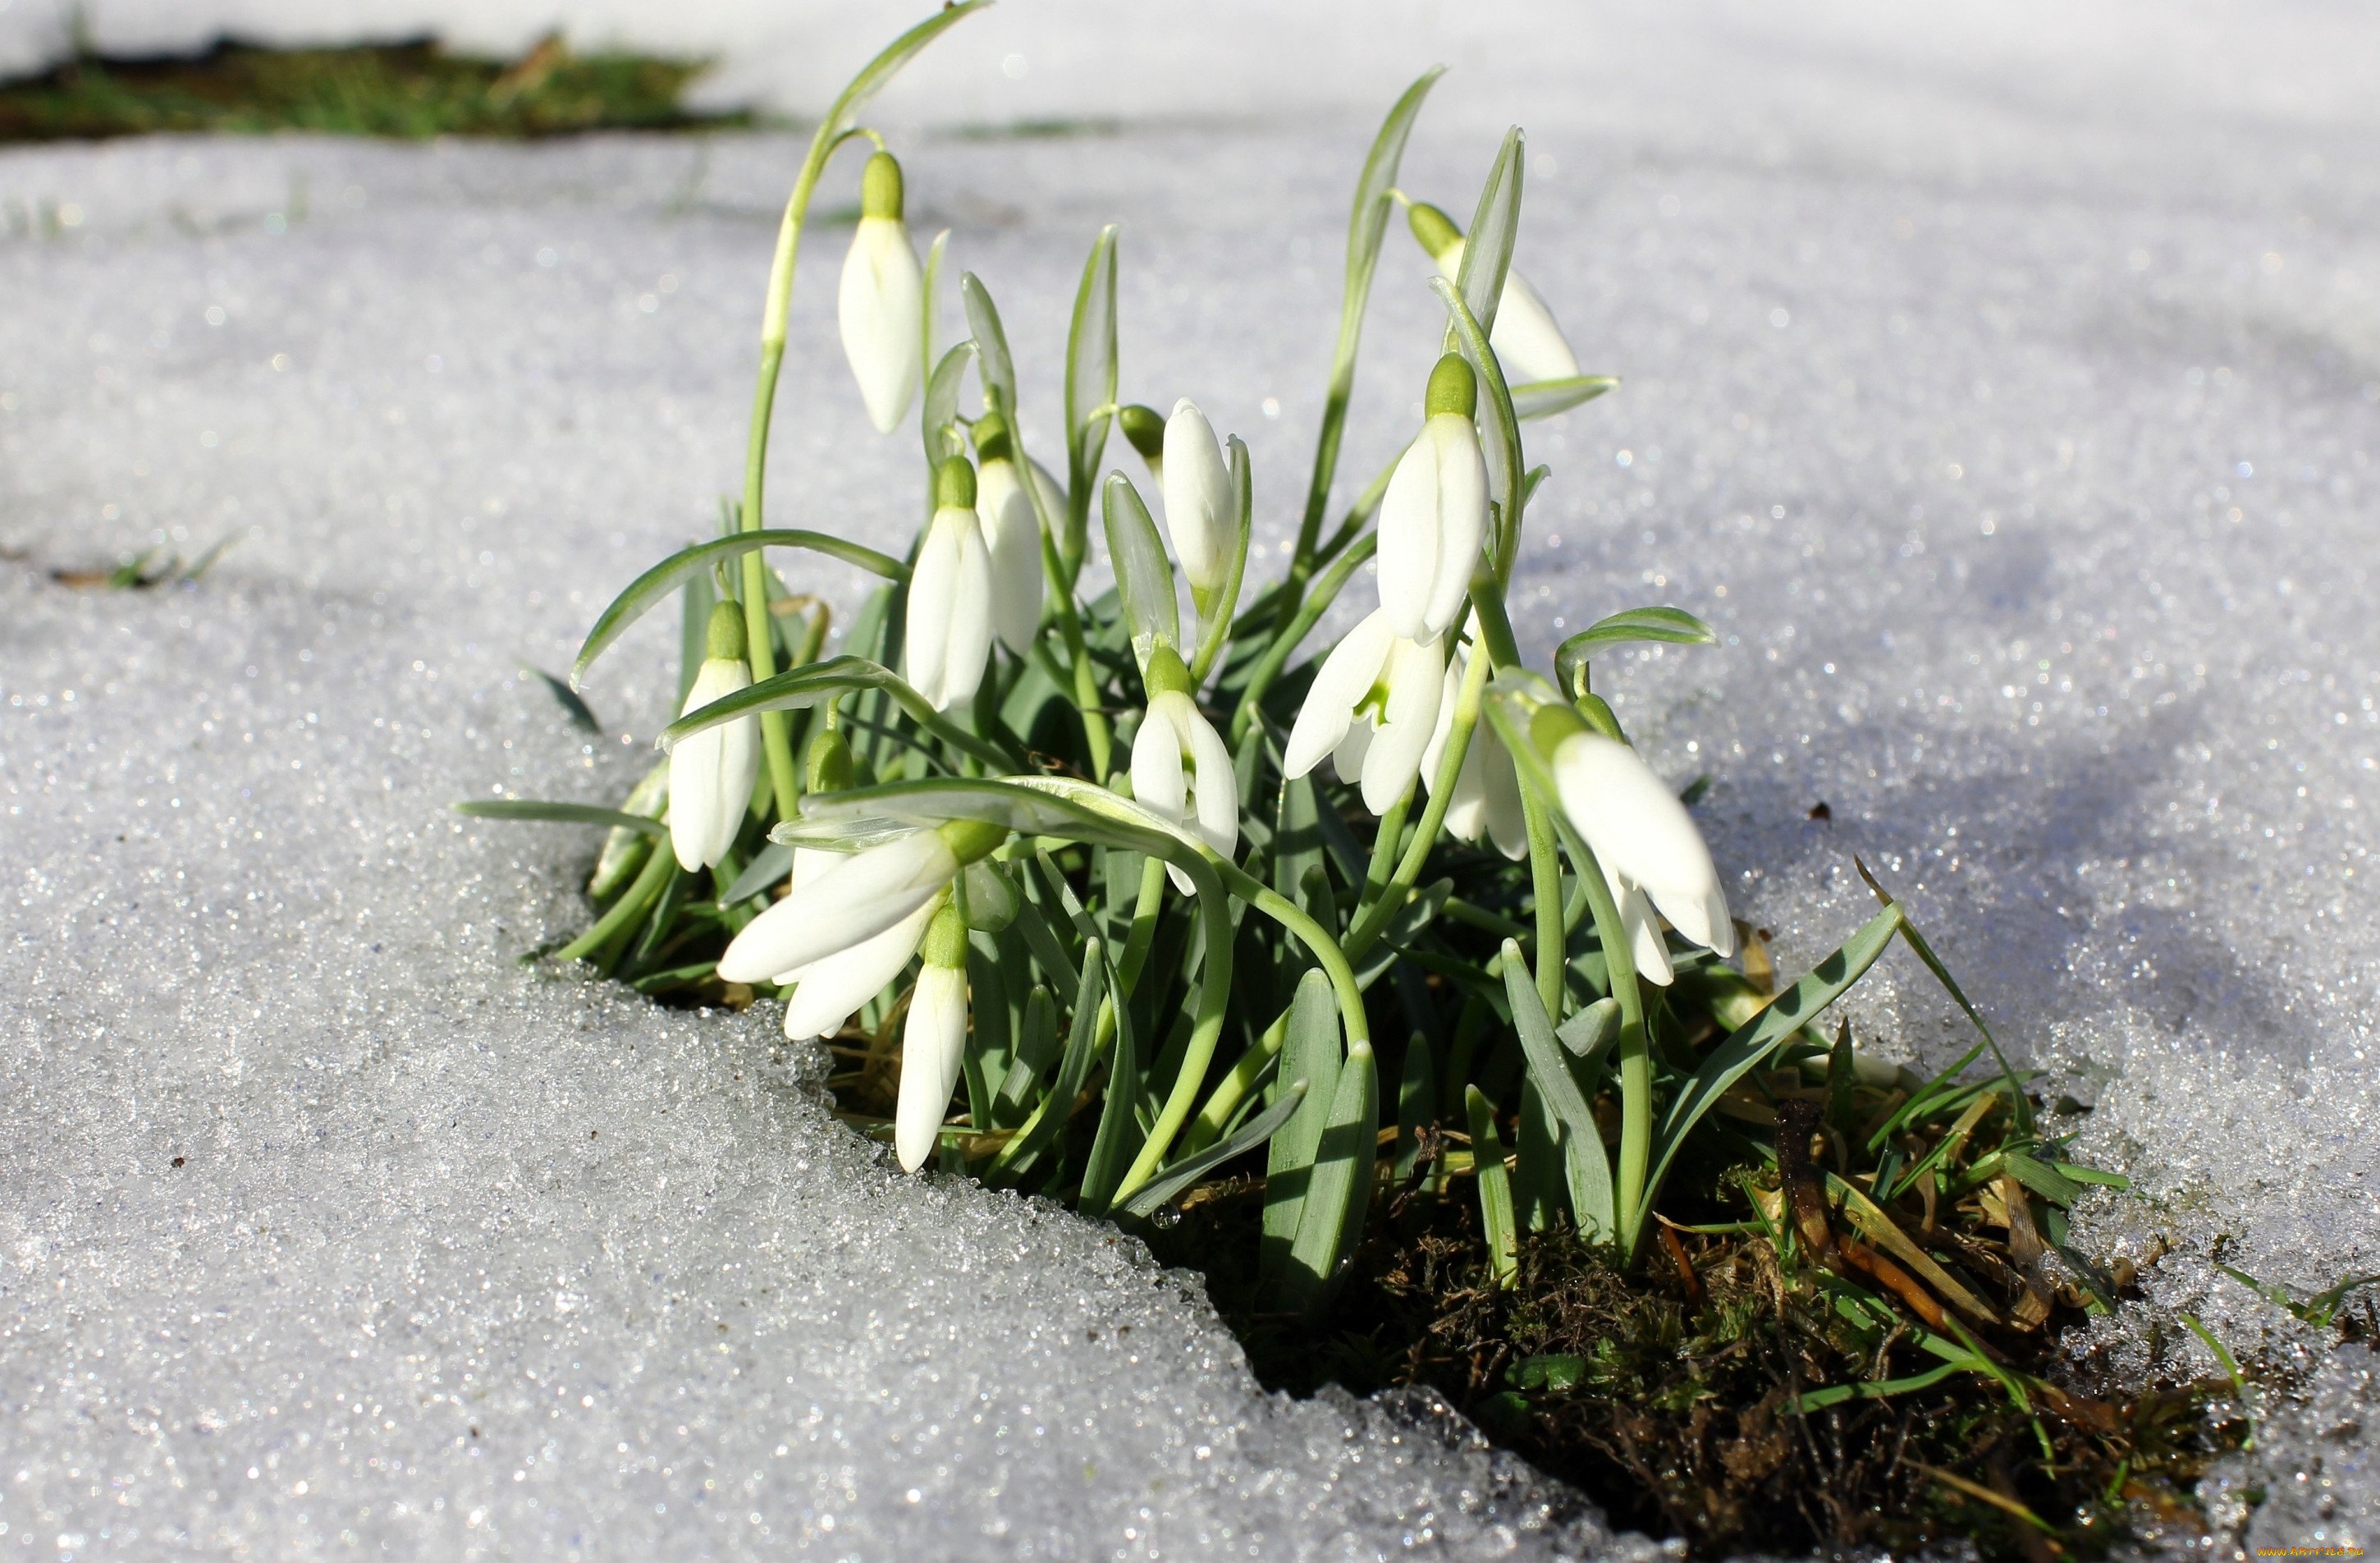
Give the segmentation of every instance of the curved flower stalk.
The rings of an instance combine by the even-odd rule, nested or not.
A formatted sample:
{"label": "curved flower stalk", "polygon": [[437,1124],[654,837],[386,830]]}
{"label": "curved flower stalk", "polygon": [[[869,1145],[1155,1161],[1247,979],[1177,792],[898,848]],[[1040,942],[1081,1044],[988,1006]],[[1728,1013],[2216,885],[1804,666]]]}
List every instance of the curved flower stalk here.
{"label": "curved flower stalk", "polygon": [[1383,500],[1378,524],[1378,585],[1381,608],[1391,632],[1409,641],[1433,641],[1444,633],[1459,617],[1488,532],[1488,477],[1475,423],[1478,393],[1475,372],[1461,356],[1442,355],[1428,379],[1424,429],[1399,461]]}
{"label": "curved flower stalk", "polygon": [[[1231,753],[1192,698],[1189,672],[1172,647],[1160,646],[1149,661],[1148,706],[1132,748],[1130,773],[1135,800],[1165,819],[1187,830],[1228,861],[1237,847],[1239,824],[1238,788]],[[1191,894],[1195,886],[1182,868],[1169,864],[1167,869],[1178,891]]]}
{"label": "curved flower stalk", "polygon": [[955,906],[944,905],[935,914],[923,937],[923,965],[914,988],[905,1027],[895,1122],[895,1152],[905,1172],[917,1172],[930,1158],[962,1068],[968,1024],[968,992],[965,967],[967,942],[965,922]]}
{"label": "curved flower stalk", "polygon": [[[1517,861],[1527,855],[1528,843],[1519,781],[1512,756],[1491,727],[1482,725],[1474,728],[1444,814],[1443,826],[1454,837],[1477,845],[1485,836],[1506,859]],[[1449,659],[1435,728],[1422,758],[1420,774],[1426,786],[1433,786],[1452,728],[1458,695],[1472,653],[1459,646]]]}
{"label": "curved flower stalk", "polygon": [[1034,497],[1025,484],[1046,484],[1047,477],[1035,470],[1028,478],[1020,474],[1008,428],[997,413],[986,412],[972,429],[979,461],[975,508],[989,556],[992,626],[999,641],[1018,656],[1026,654],[1034,643],[1041,619],[1046,590],[1042,554],[1042,531]]}
{"label": "curved flower stalk", "polygon": [[[1489,336],[1490,344],[1513,385],[1574,378],[1580,374],[1579,360],[1542,299],[1521,274],[1508,268]],[[1410,227],[1440,275],[1451,282],[1458,277],[1464,251],[1464,237],[1444,212],[1426,202],[1414,202],[1407,213]]]}
{"label": "curved flower stalk", "polygon": [[[689,873],[716,865],[733,845],[747,814],[758,778],[760,760],[757,719],[742,718],[706,729],[673,749],[668,761],[669,824],[672,847],[680,867]],[[681,711],[682,715],[747,688],[751,682],[741,608],[730,600],[714,605],[706,629],[706,655]]]}
{"label": "curved flower stalk", "polygon": [[975,471],[962,456],[943,460],[937,474],[937,506],[911,576],[905,632],[905,677],[938,712],[971,700],[981,683],[992,639],[995,606],[992,564],[975,507],[978,494]]}
{"label": "curved flower stalk", "polygon": [[838,318],[844,350],[869,416],[879,433],[890,433],[899,425],[919,388],[923,372],[924,339],[923,277],[904,218],[904,180],[899,163],[888,153],[879,152],[869,158],[863,175],[860,216],[843,270],[838,299]]}
{"label": "curved flower stalk", "polygon": [[1341,780],[1359,780],[1365,807],[1383,815],[1411,789],[1438,727],[1446,667],[1438,640],[1412,641],[1394,632],[1384,607],[1365,618],[1331,652],[1316,676],[1284,750],[1283,775],[1291,779],[1304,777],[1329,753]]}

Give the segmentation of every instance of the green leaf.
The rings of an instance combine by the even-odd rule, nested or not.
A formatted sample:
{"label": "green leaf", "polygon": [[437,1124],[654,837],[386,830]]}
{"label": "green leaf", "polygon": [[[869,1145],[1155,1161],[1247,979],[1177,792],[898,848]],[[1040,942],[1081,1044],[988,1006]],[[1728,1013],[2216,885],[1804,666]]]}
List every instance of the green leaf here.
{"label": "green leaf", "polygon": [[1126,1215],[1146,1219],[1211,1170],[1234,1159],[1269,1139],[1301,1109],[1308,1092],[1305,1081],[1296,1081],[1284,1090],[1280,1100],[1220,1142],[1171,1166],[1164,1174],[1144,1185],[1118,1207]]}
{"label": "green leaf", "polygon": [[1232,557],[1225,578],[1213,601],[1199,607],[1204,623],[1200,641],[1189,668],[1193,688],[1203,688],[1209,670],[1228,641],[1242,586],[1253,530],[1252,479],[1247,447],[1238,435],[1226,437],[1235,525]]}
{"label": "green leaf", "polygon": [[1319,970],[1309,970],[1300,981],[1290,1012],[1279,1075],[1285,1086],[1305,1087],[1305,1109],[1273,1138],[1269,1148],[1261,1256],[1265,1275],[1278,1275],[1285,1266],[1302,1218],[1315,1160],[1337,1091],[1342,1052],[1338,1007],[1329,977]]}
{"label": "green leaf", "polygon": [[1607,996],[1588,1004],[1557,1027],[1556,1035],[1565,1047],[1585,1066],[1598,1068],[1602,1054],[1619,1038],[1622,1026],[1621,1010],[1618,999]]}
{"label": "green leaf", "polygon": [[885,666],[863,657],[844,655],[805,665],[759,681],[686,714],[666,727],[656,740],[664,751],[694,734],[730,720],[771,711],[805,709],[856,692],[880,691],[889,696],[918,726],[942,742],[1003,770],[1017,768],[1021,760],[965,730],[937,711],[915,689]]}
{"label": "green leaf", "polygon": [[1572,1060],[1559,1040],[1518,943],[1507,938],[1502,946],[1505,990],[1532,1081],[1573,1145],[1564,1151],[1574,1215],[1582,1235],[1591,1242],[1611,1239],[1618,1234],[1610,1166],[1590,1104],[1572,1073]]}
{"label": "green leaf", "polygon": [[925,455],[929,469],[938,468],[941,462],[952,456],[964,454],[955,428],[958,417],[958,405],[966,370],[978,358],[978,345],[971,339],[956,343],[938,362],[926,385],[921,419]]}
{"label": "green leaf", "polygon": [[792,848],[772,840],[764,846],[738,875],[721,899],[727,904],[737,903],[763,894],[779,880],[788,876],[792,861]]}
{"label": "green leaf", "polygon": [[480,818],[606,825],[615,829],[634,831],[655,836],[666,836],[669,827],[656,820],[604,807],[577,803],[507,799],[466,800],[451,806],[458,814]]}
{"label": "green leaf", "polygon": [[1671,1105],[1656,1136],[1652,1170],[1646,1183],[1640,1220],[1649,1215],[1670,1166],[1694,1128],[1729,1088],[1793,1036],[1865,974],[1906,922],[1899,903],[1892,903],[1790,988],[1783,992],[1710,1052]]}
{"label": "green leaf", "polygon": [[1926,1388],[1958,1373],[1982,1371],[1970,1362],[1950,1362],[1915,1374],[1889,1380],[1871,1380],[1806,1391],[1788,1401],[1788,1409],[1801,1415],[1856,1398],[1882,1398]]}
{"label": "green leaf", "polygon": [[1100,459],[1112,414],[1099,409],[1114,405],[1118,383],[1117,279],[1116,225],[1102,227],[1086,261],[1070,325],[1064,394],[1071,493],[1086,493]]}
{"label": "green leaf", "polygon": [[1100,941],[1088,941],[1077,982],[1073,1022],[1057,1077],[1050,1093],[996,1156],[986,1173],[987,1181],[1011,1183],[1029,1171],[1042,1152],[1054,1141],[1071,1115],[1094,1061],[1098,1015],[1105,995],[1108,965]]}
{"label": "green leaf", "polygon": [[820,553],[889,580],[905,580],[908,569],[901,562],[877,551],[826,533],[800,530],[767,529],[735,533],[685,549],[642,573],[606,607],[589,634],[575,662],[570,681],[574,688],[580,686],[589,666],[626,629],[690,575],[757,549],[792,547]]}
{"label": "green leaf", "polygon": [[963,304],[978,350],[987,403],[1014,428],[1016,384],[1013,360],[1001,318],[986,287],[972,271],[962,275],[960,287]]}
{"label": "green leaf", "polygon": [[1484,1234],[1499,1286],[1509,1289],[1517,1278],[1517,1232],[1509,1172],[1504,1164],[1505,1150],[1496,1133],[1492,1107],[1475,1084],[1465,1089],[1466,1107]]}
{"label": "green leaf", "polygon": [[[1390,967],[1401,954],[1440,914],[1452,889],[1452,879],[1442,878],[1411,893],[1383,928],[1378,940],[1356,969],[1359,986],[1366,990]],[[1335,910],[1326,923],[1335,922]]]}
{"label": "green leaf", "polygon": [[1118,1001],[1113,1007],[1117,1032],[1111,1054],[1105,1099],[1078,1197],[1078,1209],[1094,1218],[1106,1214],[1121,1181],[1145,1139],[1136,1114],[1141,1085],[1141,1066],[1128,1004]]}
{"label": "green leaf", "polygon": [[1111,471],[1103,489],[1103,508],[1107,536],[1125,623],[1137,664],[1144,668],[1158,639],[1178,649],[1182,641],[1173,569],[1153,519],[1128,477],[1120,471]]}
{"label": "green leaf", "polygon": [[1515,416],[1524,421],[1553,415],[1606,394],[1620,384],[1616,377],[1594,375],[1530,382],[1509,387]]}
{"label": "green leaf", "polygon": [[2024,1187],[2056,1205],[2070,1208],[2081,1196],[2082,1188],[2046,1164],[2021,1151],[2010,1150],[2003,1154],[2002,1166]]}
{"label": "green leaf", "polygon": [[1585,664],[1605,647],[1629,643],[1716,644],[1718,638],[1714,630],[1700,619],[1680,608],[1647,605],[1613,614],[1565,640],[1555,653],[1556,681],[1572,700],[1585,692],[1580,675]]}
{"label": "green leaf", "polygon": [[522,672],[533,676],[544,685],[573,724],[589,732],[600,734],[602,730],[601,723],[586,702],[565,681],[526,662],[517,665]]}
{"label": "green leaf", "polygon": [[1518,1389],[1564,1392],[1573,1388],[1586,1377],[1586,1358],[1577,1353],[1544,1353],[1523,1358],[1507,1369],[1507,1380]]}
{"label": "green leaf", "polygon": [[1026,1105],[1042,1073],[1061,1054],[1056,1036],[1056,1006],[1047,986],[1037,983],[1031,990],[1025,1006],[1014,1053],[993,1103],[994,1122],[1004,1128],[1014,1125],[1026,1117]]}
{"label": "green leaf", "polygon": [[1466,238],[1456,286],[1482,332],[1490,336],[1517,236],[1525,155],[1524,132],[1516,126],[1508,130],[1483,189]]}
{"label": "green leaf", "polygon": [[1369,1043],[1359,1039],[1350,1044],[1315,1161],[1298,1231],[1281,1278],[1281,1298],[1287,1310],[1310,1317],[1324,1305],[1341,1279],[1342,1262],[1354,1250],[1367,1212],[1375,1172],[1379,1105],[1377,1070]]}

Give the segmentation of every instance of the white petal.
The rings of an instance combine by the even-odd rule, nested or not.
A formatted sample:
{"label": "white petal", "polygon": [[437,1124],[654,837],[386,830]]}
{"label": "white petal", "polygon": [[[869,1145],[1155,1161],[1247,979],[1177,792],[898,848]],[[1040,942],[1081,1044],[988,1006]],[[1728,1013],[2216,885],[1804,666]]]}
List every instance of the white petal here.
{"label": "white petal", "polygon": [[1580,362],[1539,295],[1517,271],[1508,269],[1490,337],[1491,346],[1510,385],[1573,377],[1580,373]]}
{"label": "white petal", "polygon": [[893,217],[863,217],[856,226],[841,277],[837,311],[844,347],[871,421],[879,433],[890,433],[903,420],[922,377],[923,279],[904,223]]}
{"label": "white petal", "polygon": [[794,1041],[837,1034],[855,1012],[895,980],[918,947],[929,922],[943,900],[937,895],[885,932],[776,979],[782,983],[795,983],[783,1018],[784,1034]]}
{"label": "white petal", "polygon": [[1377,580],[1380,609],[1392,634],[1410,640],[1425,635],[1441,554],[1439,457],[1437,443],[1426,437],[1416,439],[1400,458],[1385,494],[1378,521]]}
{"label": "white petal", "polygon": [[1434,638],[1443,633],[1460,617],[1486,536],[1488,497],[1486,468],[1476,429],[1470,420],[1456,413],[1433,416],[1425,427],[1424,441],[1435,448],[1439,512],[1436,556],[1423,627],[1415,639]]}
{"label": "white petal", "polygon": [[1328,655],[1318,669],[1287,741],[1282,774],[1291,780],[1305,775],[1345,738],[1354,707],[1377,683],[1393,635],[1382,612],[1376,612],[1358,623]]}
{"label": "white petal", "polygon": [[[1454,710],[1468,657],[1467,652],[1458,646],[1451,654],[1443,676],[1439,711],[1430,740],[1423,754],[1420,773],[1425,788],[1434,790],[1437,775],[1442,762],[1444,749],[1451,737]],[[1478,740],[1475,733],[1471,747],[1475,751]],[[1470,762],[1466,755],[1464,772],[1468,773]],[[1475,840],[1475,836],[1463,838]]]}
{"label": "white petal", "polygon": [[1493,729],[1483,723],[1475,734],[1475,752],[1481,758],[1486,820],[1488,836],[1507,860],[1518,861],[1526,855],[1528,847],[1522,795],[1513,758]]}
{"label": "white petal", "polygon": [[869,939],[905,919],[941,890],[959,871],[955,857],[937,832],[919,831],[851,856],[765,910],[735,936],[720,959],[717,971],[723,982],[764,983]]}
{"label": "white petal", "polygon": [[905,1028],[895,1125],[897,1155],[905,1171],[915,1172],[930,1159],[963,1061],[967,1019],[967,993],[965,971],[928,965],[921,971],[912,996]]}
{"label": "white petal", "polygon": [[1706,847],[1683,805],[1630,747],[1598,734],[1580,733],[1564,739],[1554,753],[1552,768],[1563,808],[1611,873],[1641,887],[1684,936],[1720,954],[1732,953],[1733,936],[1723,893]]}
{"label": "white petal", "polygon": [[1229,472],[1212,426],[1195,405],[1185,398],[1178,402],[1164,429],[1161,487],[1167,532],[1185,578],[1201,592],[1218,590],[1228,573],[1236,527]]}
{"label": "white petal", "polygon": [[1641,977],[1657,986],[1668,986],[1675,974],[1651,904],[1641,890],[1615,883],[1612,887],[1623,929],[1630,943],[1632,957]]}
{"label": "white petal", "polygon": [[957,583],[952,604],[939,710],[972,700],[980,685],[991,647],[993,609],[991,563],[980,528],[972,511],[952,511],[959,536]]}
{"label": "white petal", "polygon": [[[758,753],[755,719],[743,718],[700,731],[674,746],[670,754],[670,824],[673,850],[682,869],[690,873],[715,864],[733,842],[742,824],[757,777]],[[710,658],[701,664],[680,714],[686,714],[749,686],[749,668],[741,659]]]}
{"label": "white petal", "polygon": [[977,513],[990,560],[993,629],[1001,641],[1021,656],[1029,651],[1041,617],[1045,585],[1038,523],[1031,496],[1025,491],[1013,462],[998,459],[985,463],[978,476]]}
{"label": "white petal", "polygon": [[1184,725],[1195,767],[1194,796],[1197,834],[1222,857],[1234,857],[1238,836],[1239,810],[1238,785],[1232,755],[1213,726],[1193,707]]}
{"label": "white petal", "polygon": [[1362,762],[1362,790],[1366,807],[1376,815],[1384,813],[1407,793],[1418,773],[1422,754],[1434,732],[1443,680],[1442,654],[1437,641],[1420,643],[1401,640],[1392,642],[1383,673],[1388,690],[1384,716]]}
{"label": "white petal", "polygon": [[948,628],[960,586],[960,531],[942,523],[943,511],[938,511],[930,522],[912,571],[905,611],[903,676],[940,710],[946,702],[940,698],[950,653]]}
{"label": "white petal", "polygon": [[1186,697],[1161,693],[1152,698],[1134,741],[1130,762],[1130,772],[1135,800],[1171,821],[1181,823],[1186,820],[1187,781],[1184,765],[1184,742],[1172,702],[1187,703]]}
{"label": "white petal", "polygon": [[1354,784],[1360,780],[1366,757],[1378,730],[1378,723],[1374,714],[1368,712],[1352,720],[1345,732],[1330,753],[1333,775],[1342,783]]}

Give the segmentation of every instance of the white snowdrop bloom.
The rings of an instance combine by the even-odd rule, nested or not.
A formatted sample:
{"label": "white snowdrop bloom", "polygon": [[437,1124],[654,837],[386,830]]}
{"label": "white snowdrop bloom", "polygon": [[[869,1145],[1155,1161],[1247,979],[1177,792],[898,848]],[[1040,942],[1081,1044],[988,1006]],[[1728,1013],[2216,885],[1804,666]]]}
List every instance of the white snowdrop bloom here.
{"label": "white snowdrop bloom", "polygon": [[1488,507],[1486,465],[1473,418],[1476,404],[1475,375],[1460,355],[1444,355],[1429,376],[1425,427],[1400,459],[1382,501],[1378,526],[1378,584],[1381,607],[1392,632],[1410,641],[1435,641],[1459,617],[1486,535]]}
{"label": "white snowdrop bloom", "polygon": [[1438,641],[1417,642],[1394,634],[1383,608],[1358,623],[1330,654],[1318,673],[1290,734],[1284,757],[1283,775],[1292,779],[1305,775],[1328,753],[1342,779],[1359,780],[1365,806],[1375,814],[1385,813],[1413,784],[1436,727],[1445,668]]}
{"label": "white snowdrop bloom", "polygon": [[791,1040],[831,1037],[840,1033],[854,1013],[895,980],[918,949],[932,919],[941,908],[942,900],[936,897],[889,929],[849,948],[773,978],[780,985],[792,987],[783,1018],[783,1032]]}
{"label": "white snowdrop bloom", "polygon": [[1184,576],[1202,601],[1222,587],[1232,562],[1237,528],[1231,477],[1216,435],[1208,420],[1190,400],[1180,399],[1165,426],[1160,472],[1167,534]]}
{"label": "white snowdrop bloom", "polygon": [[[1171,648],[1160,646],[1149,670],[1152,692],[1133,745],[1129,770],[1135,801],[1187,829],[1227,860],[1234,854],[1238,836],[1238,787],[1231,751],[1189,695],[1187,673]],[[1180,869],[1167,865],[1177,889],[1191,894],[1193,883]]]}
{"label": "white snowdrop bloom", "polygon": [[880,433],[890,433],[899,424],[918,390],[923,374],[923,276],[903,217],[904,194],[901,166],[889,153],[879,152],[870,158],[863,174],[860,217],[842,273],[838,300],[838,316],[843,344],[872,423]]}
{"label": "white snowdrop bloom", "polygon": [[[1486,836],[1506,858],[1517,861],[1527,855],[1527,839],[1519,783],[1513,759],[1490,724],[1483,719],[1475,727],[1444,816],[1444,826],[1457,838],[1476,844]],[[1424,785],[1433,788],[1451,731],[1454,711],[1469,653],[1458,647],[1446,668],[1435,729],[1420,763]]]}
{"label": "white snowdrop bloom", "polygon": [[[1019,656],[1028,653],[1040,623],[1046,585],[1041,546],[1042,535],[1034,499],[1022,480],[1005,422],[989,411],[975,424],[974,434],[980,460],[975,508],[990,561],[992,625],[998,640]],[[1038,486],[1045,479],[1038,470],[1031,480]]]}
{"label": "white snowdrop bloom", "polygon": [[[802,884],[747,924],[722,955],[716,971],[724,983],[769,983],[857,948],[940,903],[962,864],[946,827],[906,835],[850,856]],[[917,931],[901,958],[905,961],[923,932],[923,920],[917,920]]]}
{"label": "white snowdrop bloom", "polygon": [[1621,912],[1640,972],[1654,984],[1667,985],[1674,974],[1654,913],[1656,908],[1684,937],[1724,957],[1732,953],[1735,940],[1726,899],[1706,844],[1682,802],[1628,744],[1585,730],[1560,739],[1549,760],[1562,808],[1600,861]]}
{"label": "white snowdrop bloom", "polygon": [[965,922],[953,906],[940,910],[926,936],[925,962],[913,990],[905,1026],[895,1120],[896,1153],[904,1171],[916,1172],[930,1159],[961,1069],[968,1024],[968,992],[965,966],[966,937]]}
{"label": "white snowdrop bloom", "polygon": [[[740,717],[702,730],[678,742],[669,753],[669,825],[673,849],[682,869],[689,873],[715,865],[733,844],[748,810],[760,763],[757,717]],[[685,715],[748,687],[752,681],[746,658],[747,640],[741,606],[731,601],[715,604],[708,628],[707,653],[680,714]]]}
{"label": "white snowdrop bloom", "polygon": [[[1576,377],[1581,372],[1578,359],[1542,299],[1518,271],[1508,267],[1489,335],[1490,346],[1510,385]],[[1430,252],[1437,270],[1450,281],[1458,279],[1465,241],[1444,213],[1426,203],[1415,203],[1408,214],[1413,231]]]}
{"label": "white snowdrop bloom", "polygon": [[909,583],[905,627],[905,677],[938,711],[971,700],[980,684],[992,640],[994,605],[992,566],[975,507],[978,493],[974,471],[963,457],[944,460],[938,478],[939,504],[915,563]]}

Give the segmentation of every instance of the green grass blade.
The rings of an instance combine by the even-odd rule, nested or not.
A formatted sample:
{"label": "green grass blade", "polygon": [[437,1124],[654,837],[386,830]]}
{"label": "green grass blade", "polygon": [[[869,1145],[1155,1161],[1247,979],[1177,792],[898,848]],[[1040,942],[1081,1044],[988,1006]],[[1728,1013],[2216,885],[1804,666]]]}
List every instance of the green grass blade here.
{"label": "green grass blade", "polygon": [[1069,495],[1087,495],[1101,458],[1112,414],[1103,409],[1115,404],[1119,378],[1117,319],[1117,226],[1111,224],[1102,227],[1087,258],[1070,324],[1064,387],[1064,409],[1068,442]]}
{"label": "green grass blade", "polygon": [[925,456],[929,468],[938,468],[941,460],[962,453],[956,428],[960,397],[966,370],[978,360],[977,344],[971,338],[956,344],[939,360],[926,385],[921,417]]}
{"label": "green grass blade", "polygon": [[1128,1215],[1146,1218],[1196,1183],[1208,1172],[1249,1152],[1270,1138],[1302,1109],[1307,1092],[1305,1081],[1296,1081],[1285,1089],[1280,1100],[1211,1147],[1181,1161],[1135,1192],[1117,1208]]}
{"label": "green grass blade", "polygon": [[1952,1362],[1912,1375],[1889,1380],[1871,1380],[1804,1392],[1786,1403],[1788,1411],[1803,1414],[1858,1398],[1883,1398],[1924,1389],[1959,1373],[1980,1371],[1969,1363]]}
{"label": "green grass blade", "polygon": [[1492,1266],[1500,1287],[1510,1288],[1517,1279],[1517,1233],[1509,1173],[1504,1165],[1504,1149],[1496,1133],[1491,1105],[1475,1085],[1465,1087],[1465,1100],[1483,1227]]}
{"label": "green grass blade", "polygon": [[1596,375],[1532,382],[1509,387],[1516,417],[1524,421],[1553,415],[1604,395],[1621,384],[1616,377]]}
{"label": "green grass blade", "polygon": [[907,567],[879,551],[825,533],[801,530],[762,529],[715,539],[680,551],[640,575],[606,607],[586,639],[573,666],[569,683],[579,688],[590,665],[634,623],[690,575],[759,549],[787,546],[820,553],[889,580],[905,580]]}
{"label": "green grass blade", "polygon": [[603,825],[663,837],[669,833],[667,825],[656,820],[613,809],[579,803],[506,799],[464,800],[452,806],[455,812],[475,818]]}
{"label": "green grass blade", "polygon": [[1555,653],[1556,683],[1573,700],[1585,691],[1579,677],[1589,660],[1606,647],[1630,643],[1716,644],[1718,634],[1698,617],[1681,609],[1665,606],[1645,606],[1611,615],[1564,641]]}
{"label": "green grass blade", "polygon": [[987,403],[1014,428],[1016,385],[1013,359],[999,313],[984,284],[971,272],[962,274],[960,288],[963,304],[976,343]]}

